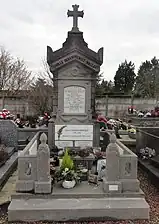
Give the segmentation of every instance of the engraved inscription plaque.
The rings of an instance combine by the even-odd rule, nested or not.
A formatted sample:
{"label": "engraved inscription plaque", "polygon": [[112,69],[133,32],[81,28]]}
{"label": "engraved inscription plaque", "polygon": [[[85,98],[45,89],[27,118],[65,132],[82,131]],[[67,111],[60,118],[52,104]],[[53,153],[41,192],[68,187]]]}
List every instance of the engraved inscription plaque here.
{"label": "engraved inscription plaque", "polygon": [[55,140],[70,141],[93,141],[93,125],[61,125],[55,125]]}
{"label": "engraved inscription plaque", "polygon": [[118,191],[118,185],[109,185],[109,191]]}
{"label": "engraved inscription plaque", "polygon": [[55,141],[55,145],[59,148],[72,147],[73,147],[73,141]]}
{"label": "engraved inscription plaque", "polygon": [[93,141],[75,141],[75,147],[92,147],[93,145]]}
{"label": "engraved inscription plaque", "polygon": [[84,87],[76,86],[69,86],[64,88],[64,113],[71,114],[80,114],[85,113],[85,89]]}

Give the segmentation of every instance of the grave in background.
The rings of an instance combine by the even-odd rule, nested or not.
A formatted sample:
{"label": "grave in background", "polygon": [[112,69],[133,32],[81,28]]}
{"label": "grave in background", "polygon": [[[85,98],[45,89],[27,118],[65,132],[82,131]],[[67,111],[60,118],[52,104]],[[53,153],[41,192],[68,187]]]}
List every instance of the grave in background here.
{"label": "grave in background", "polygon": [[[138,129],[137,127],[136,142],[136,154],[139,155],[139,164],[148,174],[150,179],[157,188],[159,188],[159,148],[158,149],[159,141],[159,127],[139,127]],[[155,154],[153,157],[145,159],[141,159],[140,154],[140,150],[143,149],[147,149],[146,148],[151,149],[149,150],[153,149],[155,150]]]}
{"label": "grave in background", "polygon": [[11,120],[0,120],[0,191],[7,180],[15,168],[16,168],[17,164],[18,157],[17,148],[18,143],[17,138],[18,134],[17,127],[13,121]]}
{"label": "grave in background", "polygon": [[159,118],[157,117],[149,117],[143,118],[145,117],[141,118],[137,117],[133,117],[132,119],[131,117],[132,124],[137,127],[155,127],[159,125]]}

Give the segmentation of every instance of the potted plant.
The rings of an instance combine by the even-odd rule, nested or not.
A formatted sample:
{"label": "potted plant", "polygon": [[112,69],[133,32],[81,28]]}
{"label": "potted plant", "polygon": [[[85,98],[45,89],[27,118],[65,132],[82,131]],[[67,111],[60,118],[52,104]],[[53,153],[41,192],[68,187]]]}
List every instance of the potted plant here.
{"label": "potted plant", "polygon": [[73,188],[76,184],[79,180],[80,182],[80,176],[81,172],[75,170],[73,161],[68,152],[68,149],[66,149],[64,156],[62,160],[62,162],[60,166],[60,169],[56,172],[55,177],[57,181],[57,182],[62,181],[62,186],[65,188],[70,189],[68,188]]}
{"label": "potted plant", "polygon": [[136,129],[132,128],[128,130],[128,134],[130,138],[135,139],[136,139]]}

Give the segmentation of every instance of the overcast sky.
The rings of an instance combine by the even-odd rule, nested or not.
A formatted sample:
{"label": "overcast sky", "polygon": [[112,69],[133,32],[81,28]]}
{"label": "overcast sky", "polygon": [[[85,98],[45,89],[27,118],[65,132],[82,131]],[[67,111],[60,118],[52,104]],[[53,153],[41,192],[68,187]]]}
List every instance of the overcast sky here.
{"label": "overcast sky", "polygon": [[67,36],[67,32],[72,29],[72,18],[67,18],[67,10],[72,8],[72,4],[80,4],[80,10],[84,10],[84,18],[79,20],[79,29],[84,32],[84,38],[90,48],[96,51],[101,47],[104,47],[104,62],[101,69],[104,73],[104,77],[108,80],[113,78],[117,69],[119,64],[126,59],[134,62],[137,68],[142,61],[151,59],[154,55],[159,58],[159,0],[0,0],[0,45],[2,45],[11,52],[13,56],[17,56],[25,60],[30,70],[37,72],[42,69],[42,58],[46,57],[46,47],[47,45],[51,46],[54,51],[61,47]]}

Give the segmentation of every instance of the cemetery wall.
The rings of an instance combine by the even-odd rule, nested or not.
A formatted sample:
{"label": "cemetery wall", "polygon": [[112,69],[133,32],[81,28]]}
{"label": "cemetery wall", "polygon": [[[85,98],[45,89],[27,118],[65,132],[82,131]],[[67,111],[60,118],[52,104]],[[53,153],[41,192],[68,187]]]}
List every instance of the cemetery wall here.
{"label": "cemetery wall", "polygon": [[[98,111],[105,115],[106,114],[110,117],[123,117],[127,112],[128,106],[132,105],[132,100],[131,96],[116,96],[110,97],[106,98],[96,98],[96,107],[97,111]],[[14,114],[21,114],[21,116],[31,115],[35,114],[32,106],[28,99],[29,98],[22,96],[24,97],[5,97],[4,103],[4,107],[9,110]],[[140,110],[149,109],[153,109],[156,104],[156,99],[145,99],[135,98],[133,101],[133,105],[137,107],[136,108]],[[2,101],[2,97],[0,97],[0,109],[2,109],[3,105]]]}
{"label": "cemetery wall", "polygon": [[0,97],[0,110],[4,108],[8,110],[13,114],[15,115],[20,114],[21,116],[32,115],[34,114],[34,111],[31,104],[30,103],[27,97],[23,96],[24,97],[14,97],[16,96],[12,97],[9,96],[4,98]]}
{"label": "cemetery wall", "polygon": [[145,99],[135,98],[132,100],[131,96],[109,96],[110,97],[100,98],[96,98],[96,109],[104,115],[106,115],[110,117],[122,117],[126,115],[127,114],[128,106],[134,105],[135,106],[137,110],[153,109],[156,104],[156,99]]}
{"label": "cemetery wall", "polygon": [[159,127],[139,127],[138,129],[137,127],[136,140],[136,152],[140,152],[138,151],[142,148],[148,147],[156,150],[157,155],[159,155]]}

